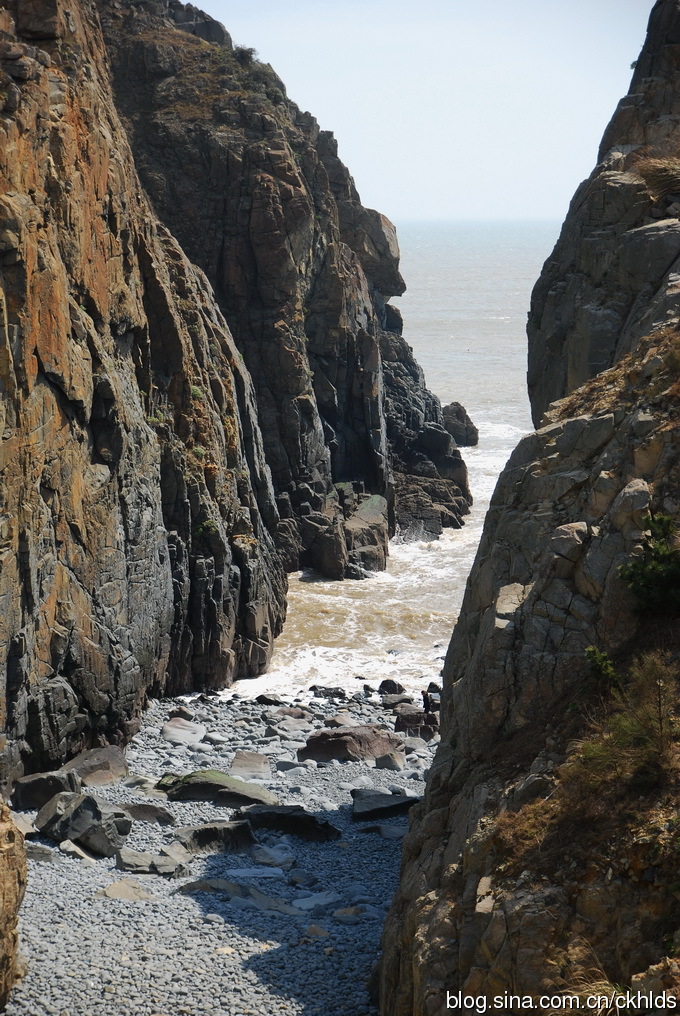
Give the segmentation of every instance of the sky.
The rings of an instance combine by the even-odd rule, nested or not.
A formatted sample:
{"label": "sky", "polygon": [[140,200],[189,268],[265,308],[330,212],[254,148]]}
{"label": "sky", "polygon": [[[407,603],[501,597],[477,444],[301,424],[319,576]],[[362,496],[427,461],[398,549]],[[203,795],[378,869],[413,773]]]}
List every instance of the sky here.
{"label": "sky", "polygon": [[260,59],[270,63],[285,83],[289,97],[337,137],[340,156],[351,171],[364,204],[379,209],[394,221],[563,219],[573,192],[595,165],[599,142],[619,99],[628,91],[632,64],[641,49],[653,0],[196,0],[198,6],[225,25],[235,44],[256,48]]}

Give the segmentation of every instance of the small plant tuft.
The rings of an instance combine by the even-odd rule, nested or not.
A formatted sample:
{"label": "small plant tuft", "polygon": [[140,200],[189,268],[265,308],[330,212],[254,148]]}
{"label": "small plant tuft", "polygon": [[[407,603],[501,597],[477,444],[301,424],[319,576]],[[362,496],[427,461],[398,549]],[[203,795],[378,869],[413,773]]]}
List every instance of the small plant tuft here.
{"label": "small plant tuft", "polygon": [[680,554],[675,544],[676,528],[673,518],[665,515],[657,515],[649,518],[650,537],[641,557],[619,568],[619,574],[635,595],[643,612],[659,612],[668,613],[680,609]]}

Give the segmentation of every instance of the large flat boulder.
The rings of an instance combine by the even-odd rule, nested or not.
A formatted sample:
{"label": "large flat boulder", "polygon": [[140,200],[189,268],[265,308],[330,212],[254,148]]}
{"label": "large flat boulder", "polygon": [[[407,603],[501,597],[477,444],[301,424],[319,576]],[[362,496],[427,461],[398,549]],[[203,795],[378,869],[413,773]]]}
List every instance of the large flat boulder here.
{"label": "large flat boulder", "polygon": [[18,810],[30,810],[39,809],[56,795],[65,792],[80,792],[80,780],[75,773],[71,775],[62,771],[55,772],[37,773],[21,777],[15,781],[11,796],[12,806]]}
{"label": "large flat boulder", "polygon": [[329,761],[335,759],[342,761],[360,761],[377,758],[390,752],[401,750],[402,744],[401,740],[391,733],[373,725],[349,726],[317,731],[308,738],[306,745],[298,750],[298,760],[314,759],[316,761]]}
{"label": "large flat boulder", "polygon": [[284,805],[273,807],[257,805],[242,809],[237,814],[238,818],[246,819],[254,829],[273,829],[298,836],[300,838],[316,842],[325,842],[340,838],[341,834],[339,829],[326,820],[320,819],[300,806],[296,805]]}
{"label": "large flat boulder", "polygon": [[224,852],[246,852],[254,845],[255,841],[250,823],[244,819],[235,821],[207,823],[176,828],[174,832],[176,840],[187,850],[191,853],[218,849]]}
{"label": "large flat boulder", "polygon": [[219,770],[201,770],[183,775],[167,774],[157,783],[157,787],[165,792],[170,800],[189,800],[210,801],[227,806],[237,806],[256,803],[260,804],[275,805],[279,803],[275,795],[266,789],[256,784],[246,782]]}
{"label": "large flat boulder", "polygon": [[378,789],[369,789],[357,788],[350,792],[353,799],[352,819],[357,820],[388,817],[405,813],[421,799],[417,796],[407,796],[399,794],[394,794]]}
{"label": "large flat boulder", "polygon": [[207,729],[203,724],[197,723],[180,716],[175,716],[167,721],[163,726],[161,730],[161,734],[162,738],[175,745],[195,745],[201,742],[207,733]]}
{"label": "large flat boulder", "polygon": [[38,814],[35,821],[36,828],[59,843],[67,839],[80,844],[99,856],[112,857],[123,847],[133,821],[121,808],[89,795],[65,792],[58,794],[45,804]]}
{"label": "large flat boulder", "polygon": [[96,786],[105,785],[120,780],[128,774],[128,767],[123,750],[115,745],[107,745],[102,747],[91,749],[81,753],[61,767],[59,772],[63,774],[73,773],[77,775],[84,786]]}

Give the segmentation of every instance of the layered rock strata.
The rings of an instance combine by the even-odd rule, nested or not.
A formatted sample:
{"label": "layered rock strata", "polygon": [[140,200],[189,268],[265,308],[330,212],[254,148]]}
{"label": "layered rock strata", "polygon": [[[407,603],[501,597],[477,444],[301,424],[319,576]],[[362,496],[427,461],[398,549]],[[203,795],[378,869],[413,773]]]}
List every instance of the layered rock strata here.
{"label": "layered rock strata", "polygon": [[538,427],[547,406],[635,349],[640,339],[649,332],[653,323],[674,317],[674,296],[680,264],[680,171],[678,114],[680,110],[677,48],[680,43],[680,7],[671,0],[660,0],[653,8],[646,41],[636,65],[628,94],[622,99],[603,137],[596,168],[575,194],[557,244],[547,262],[533,292],[528,326],[529,346],[528,382],[534,420]]}
{"label": "layered rock strata", "polygon": [[[187,35],[176,19],[182,6],[162,0],[138,4],[100,3],[118,105],[126,118],[140,176],[157,212],[192,260],[207,273],[256,388],[264,445],[282,519],[277,538],[289,568],[312,564],[334,578],[379,566],[369,532],[364,553],[360,517],[347,529],[354,510],[336,489],[339,482],[385,498],[382,545],[395,526],[395,487],[415,493],[431,518],[428,531],[459,524],[470,503],[465,466],[443,429],[440,404],[426,389],[423,375],[401,333],[401,314],[387,302],[404,291],[395,228],[382,214],[362,206],[350,174],[338,157],[336,139],[286,97],[284,85],[269,65],[258,63],[251,51],[225,41],[211,46]],[[405,527],[421,525],[418,513],[398,518]],[[421,478],[442,480],[435,495]]]}
{"label": "layered rock strata", "polygon": [[251,381],[205,278],[153,214],[139,184],[131,153],[109,90],[105,53],[94,8],[46,1],[8,6],[1,14],[0,221],[2,284],[0,291],[0,381],[2,385],[0,633],[3,687],[2,724],[7,736],[3,774],[49,767],[90,742],[127,739],[147,693],[216,686],[265,669],[284,614],[285,574],[272,537],[280,521],[262,445]]}
{"label": "layered rock strata", "polygon": [[649,35],[634,77],[634,92],[623,101],[602,142],[605,158],[574,199],[558,245],[534,292],[530,322],[530,381],[535,417],[543,426],[520,443],[499,480],[444,667],[442,743],[432,768],[425,803],[416,807],[403,855],[401,884],[383,935],[381,1010],[386,1016],[444,1016],[448,991],[485,999],[576,992],[598,983],[680,994],[680,979],[670,944],[676,931],[674,794],[666,785],[627,800],[596,823],[577,825],[588,790],[584,786],[556,846],[555,823],[580,738],[592,731],[582,715],[596,715],[598,696],[584,651],[591,645],[625,663],[645,648],[675,646],[673,619],[641,620],[638,605],[619,568],[643,557],[650,544],[649,514],[680,518],[680,445],[678,441],[680,314],[677,292],[678,218],[673,199],[675,180],[660,188],[658,166],[643,159],[673,159],[680,4],[664,0],[654,6]]}

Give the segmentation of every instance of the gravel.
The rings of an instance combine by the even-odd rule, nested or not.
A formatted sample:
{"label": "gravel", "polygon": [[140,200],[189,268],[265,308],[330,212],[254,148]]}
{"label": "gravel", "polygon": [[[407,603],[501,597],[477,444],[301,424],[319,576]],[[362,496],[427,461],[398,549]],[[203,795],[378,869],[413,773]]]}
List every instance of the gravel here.
{"label": "gravel", "polygon": [[[52,847],[51,861],[29,860],[29,882],[20,920],[21,951],[28,962],[28,974],[13,991],[6,1016],[292,1016],[376,1016],[366,985],[379,952],[382,924],[397,882],[402,842],[362,830],[351,818],[351,788],[360,787],[421,794],[435,745],[410,752],[404,772],[376,769],[369,763],[297,764],[295,752],[305,741],[265,735],[277,708],[227,694],[152,703],[126,752],[131,774],[157,779],[169,772],[183,773],[204,768],[228,769],[237,748],[260,751],[271,759],[271,778],[259,782],[286,804],[300,804],[341,829],[341,839],[313,844],[294,836],[260,830],[257,841],[271,847],[285,845],[295,854],[295,868],[272,877],[239,876],[239,870],[258,866],[251,856],[218,853],[195,855],[189,876],[174,880],[155,875],[130,875],[115,868],[115,859],[97,858],[93,865],[60,853],[55,845],[39,837],[34,841]],[[171,810],[180,826],[229,818],[234,811],[208,802],[169,802],[123,782],[92,789],[93,794],[112,802],[159,802]],[[315,730],[341,709],[350,708],[357,723],[380,723],[393,730],[393,718],[376,697],[338,702],[319,697],[308,700]],[[159,734],[173,706],[185,705],[215,738],[212,743],[173,746]],[[173,840],[173,827],[135,821],[125,846],[154,853]],[[214,892],[179,893],[178,887],[201,878],[226,878],[252,888],[252,895],[229,899]],[[111,884],[130,877],[154,898],[135,902],[96,895]],[[260,909],[260,893],[289,905],[319,893],[299,915]],[[404,818],[382,819],[380,825],[401,829]]]}

